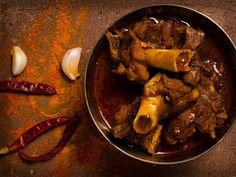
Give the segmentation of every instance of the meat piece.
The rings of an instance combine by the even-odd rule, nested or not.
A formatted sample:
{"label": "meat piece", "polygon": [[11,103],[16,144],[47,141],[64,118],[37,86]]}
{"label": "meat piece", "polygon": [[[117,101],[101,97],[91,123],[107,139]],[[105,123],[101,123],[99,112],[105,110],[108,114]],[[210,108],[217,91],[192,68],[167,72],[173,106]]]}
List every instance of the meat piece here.
{"label": "meat piece", "polygon": [[186,140],[186,139],[190,137],[196,132],[194,123],[195,119],[195,112],[192,108],[188,109],[182,113],[175,119],[174,119],[170,122],[168,127],[165,133],[165,136],[167,143],[171,144],[175,144],[179,141],[181,142]]}
{"label": "meat piece", "polygon": [[136,23],[133,30],[134,32],[138,37],[140,39],[147,44],[147,46],[151,47],[152,48],[164,48],[166,47],[162,45],[162,37],[161,33],[162,33],[161,27],[161,23],[157,23],[152,20],[145,18],[143,21]]}
{"label": "meat piece", "polygon": [[163,75],[162,80],[164,85],[166,89],[165,90],[166,93],[168,93],[168,97],[170,98],[171,102],[172,102],[185,95],[186,94],[191,92],[191,87],[188,86],[181,81],[181,80],[170,78],[166,75]]}
{"label": "meat piece", "polygon": [[134,81],[140,83],[144,83],[148,80],[149,76],[149,73],[147,69],[147,65],[144,63],[137,62],[135,61],[131,61],[126,73],[127,73],[127,77],[130,81]]}
{"label": "meat piece", "polygon": [[122,106],[120,110],[115,114],[115,125],[112,127],[111,132],[112,133],[114,137],[119,138],[123,138],[129,135],[132,131],[132,121],[136,115],[137,114],[140,103],[140,99],[139,97],[135,99],[130,105],[126,105]]}
{"label": "meat piece", "polygon": [[203,31],[199,30],[193,28],[188,26],[186,29],[186,37],[185,35],[186,40],[182,48],[185,49],[195,50],[201,43],[205,36],[205,33]]}
{"label": "meat piece", "polygon": [[[199,89],[195,89],[191,90],[191,88],[187,86],[181,81],[176,79],[170,78],[163,74],[157,74],[147,82],[147,83],[144,87],[144,89],[139,110],[135,118],[133,123],[133,127],[136,132],[140,134],[146,134],[150,132],[157,124],[160,120],[177,113],[182,111],[185,109],[197,100],[200,94]],[[166,95],[170,97],[167,103],[165,99]]]}
{"label": "meat piece", "polygon": [[111,71],[115,72],[114,73],[122,76],[126,76],[127,70],[127,69],[124,65],[123,63],[119,63],[117,67]]}
{"label": "meat piece", "polygon": [[209,134],[212,138],[216,138],[215,137],[216,119],[214,111],[212,109],[211,101],[212,101],[209,97],[208,91],[204,90],[202,90],[202,92],[201,96],[198,101],[194,107],[194,108],[196,111],[196,115],[195,122],[196,126],[200,132],[207,134]]}
{"label": "meat piece", "polygon": [[136,115],[138,111],[140,105],[140,101],[141,101],[139,97],[137,97],[131,104],[122,106],[120,110],[115,114],[115,123],[116,125],[121,124],[127,122],[128,122],[133,119]]}
{"label": "meat piece", "polygon": [[120,110],[115,114],[115,124],[121,124],[130,120],[131,113],[133,108],[133,104],[129,104],[131,105],[126,105],[122,106]]}
{"label": "meat piece", "polygon": [[130,50],[129,48],[130,55],[129,66],[127,66],[127,77],[129,80],[141,83],[145,83],[148,79],[149,77],[149,73],[147,69],[147,64],[146,64],[142,46],[140,41],[137,37],[136,35],[131,32],[130,33],[130,34],[132,38],[132,42],[130,45]]}
{"label": "meat piece", "polygon": [[215,138],[215,131],[216,127],[220,127],[225,121],[227,119],[227,115],[222,98],[218,91],[215,88],[214,77],[201,77],[201,89],[202,95],[197,104],[198,106],[198,110],[201,110],[201,115],[199,115],[196,119],[196,125],[200,132],[209,134],[212,138]]}
{"label": "meat piece", "polygon": [[202,61],[199,55],[198,54],[197,52],[196,55],[193,56],[190,64],[190,67],[194,68],[198,68],[201,69],[202,65]]}
{"label": "meat piece", "polygon": [[217,113],[216,114],[216,124],[217,128],[220,128],[224,123],[227,119],[227,113],[225,107],[220,107],[222,108],[219,108]]}
{"label": "meat piece", "polygon": [[171,102],[173,106],[177,107],[181,107],[186,104],[190,104],[190,103],[198,98],[200,94],[200,90],[198,88],[190,89],[192,88],[186,85],[180,80],[173,78],[171,78],[164,74],[157,74],[146,83],[144,89],[143,96],[146,97],[151,96],[162,95],[165,97],[166,101]]}
{"label": "meat piece", "polygon": [[[137,22],[135,25],[133,30],[138,37],[143,41],[148,41],[147,37],[148,31],[149,30],[151,29],[148,21],[146,20],[145,20],[141,22]],[[151,31],[152,35],[149,36],[154,36],[153,31],[152,33]]]}
{"label": "meat piece", "polygon": [[[128,79],[132,81],[135,81],[140,83],[144,83],[148,80],[149,76],[149,73],[147,69],[148,66],[164,69],[171,71],[176,72],[188,71],[190,69],[188,65],[190,63],[191,59],[194,54],[194,52],[190,50],[174,50],[152,49],[145,49],[141,46],[141,42],[137,37],[136,35],[131,32],[132,33],[130,33],[133,39],[133,41],[130,46],[130,54],[131,58],[129,60],[129,65],[127,68],[126,72],[119,73],[123,74],[126,73]],[[123,66],[121,71],[124,71]]]}
{"label": "meat piece", "polygon": [[125,66],[128,67],[130,63],[130,59],[131,61],[130,56],[130,50],[129,46],[126,45],[122,43],[120,51],[120,59]]}
{"label": "meat piece", "polygon": [[210,77],[212,76],[214,71],[213,64],[211,61],[206,58],[200,58],[199,55],[194,55],[191,61],[190,65],[192,68],[196,68],[200,69],[201,74],[203,74],[205,76]]}
{"label": "meat piece", "polygon": [[128,67],[131,59],[130,58],[130,47],[132,40],[131,35],[130,37],[129,30],[127,29],[123,29],[119,30],[115,30],[119,37],[121,41],[120,44],[120,63],[121,61],[124,65],[124,66]]}
{"label": "meat piece", "polygon": [[[201,94],[195,105],[194,103],[189,110],[182,113],[176,118],[171,121],[165,134],[166,139],[169,144],[174,144],[180,141],[184,141],[188,138],[192,136],[194,133],[193,129],[196,129],[205,134],[209,134],[212,138],[216,138],[215,129],[223,124],[227,118],[227,114],[223,104],[222,99],[219,93],[214,86],[214,77],[209,77],[203,76],[205,77],[201,77],[201,81],[199,87]],[[187,124],[186,120],[191,117]],[[187,118],[183,121],[181,121],[185,118],[183,117]],[[188,124],[191,122],[191,125]],[[173,133],[176,131],[177,133]],[[186,115],[193,115],[189,116]]]}
{"label": "meat piece", "polygon": [[195,86],[199,83],[200,79],[200,69],[196,67],[193,68],[188,72],[183,75],[183,81],[188,84],[194,86]]}
{"label": "meat piece", "polygon": [[147,46],[151,48],[166,49],[181,48],[183,45],[185,41],[185,37],[186,29],[187,25],[183,23],[173,20],[166,20],[168,21],[163,20],[157,21],[159,20],[154,20],[150,18],[145,18],[143,21],[136,23],[134,27],[134,31],[139,38],[140,39],[147,44]]}
{"label": "meat piece", "polygon": [[148,135],[145,135],[142,139],[141,144],[142,146],[148,153],[155,154],[158,146],[160,142],[161,138],[160,140],[161,133],[163,126],[158,124]]}
{"label": "meat piece", "polygon": [[207,134],[209,134],[212,138],[216,138],[215,132],[216,124],[216,117],[214,112],[213,112],[209,109],[207,108],[210,108],[205,106],[205,111],[201,113],[203,114],[199,116],[198,116],[195,121],[196,125],[196,126],[200,132]]}
{"label": "meat piece", "polygon": [[114,61],[114,62],[118,62],[120,57],[119,55],[120,49],[120,39],[118,35],[115,35],[108,31],[106,34],[105,34],[109,42],[109,45],[111,57]]}
{"label": "meat piece", "polygon": [[169,111],[166,117],[168,116],[169,117],[177,114],[180,113],[189,107],[194,103],[197,101],[200,96],[200,90],[198,88],[194,88],[191,92],[181,97],[174,101],[173,100],[172,107],[174,107],[170,110]]}
{"label": "meat piece", "polygon": [[173,24],[171,20],[167,21],[163,21],[163,20],[159,23],[161,23],[161,32],[163,41],[162,44],[168,49],[172,48],[174,45],[174,39],[172,35],[173,33]]}
{"label": "meat piece", "polygon": [[[147,65],[144,60],[145,57],[140,57],[143,53],[142,48],[140,42],[137,37],[131,39],[130,33],[117,31],[117,34],[115,35],[109,32],[106,33],[106,36],[109,42],[110,50],[112,61],[114,63],[115,67],[113,70],[114,73],[127,77],[129,80],[141,83],[145,83],[148,79],[149,77],[149,73],[147,69]],[[133,41],[132,44],[131,43],[130,45],[131,41]]]}
{"label": "meat piece", "polygon": [[214,71],[213,66],[212,62],[211,64],[210,61],[207,61],[203,62],[202,60],[201,64],[201,68],[202,72],[203,75],[208,77],[212,76]]}
{"label": "meat piece", "polygon": [[185,41],[185,34],[187,26],[186,24],[182,23],[177,21],[177,23],[176,21],[173,25],[173,30],[174,46],[176,48],[182,48],[183,45]]}
{"label": "meat piece", "polygon": [[141,100],[141,104],[139,108],[139,110],[135,118],[133,123],[133,127],[136,132],[140,134],[146,134],[150,132],[157,124],[164,111],[165,113],[168,106],[167,106],[164,101],[163,95],[159,94],[162,92],[160,92],[156,89],[160,87],[158,86],[162,84],[161,80],[162,76],[161,74],[158,74],[153,77],[145,84],[144,89]]}
{"label": "meat piece", "polygon": [[[143,97],[153,97],[158,95],[162,95],[164,97],[165,101],[165,106],[161,114],[161,115],[160,119],[164,119],[171,116],[175,115],[183,111],[188,107],[189,107],[194,103],[196,102],[200,95],[200,90],[197,88],[190,90],[190,87],[184,88],[187,86],[186,85],[182,83],[178,83],[183,81],[181,81],[176,79],[170,78],[163,74],[158,74],[149,80],[149,82],[145,85],[143,93]],[[163,76],[166,83],[167,81],[167,87],[164,85],[163,80]],[[173,90],[179,91],[180,93],[177,95]],[[182,88],[184,91],[183,90],[181,94],[181,90]],[[180,87],[181,89],[177,89]],[[172,94],[174,93],[175,95]]]}
{"label": "meat piece", "polygon": [[130,38],[129,33],[129,29],[125,28],[121,28],[123,29],[117,30],[115,28],[114,32],[118,35],[119,39],[123,42],[126,41],[124,42],[128,42]]}
{"label": "meat piece", "polygon": [[[166,103],[166,107],[165,108],[162,112],[160,119],[161,120],[168,118],[172,118],[177,116],[177,115],[193,105],[197,101],[200,96],[200,90],[198,88],[194,88],[190,93],[186,94],[183,96],[175,100],[172,100],[168,97],[170,96],[165,96]],[[168,92],[167,94],[169,95]]]}
{"label": "meat piece", "polygon": [[119,138],[120,139],[125,137],[128,136],[131,130],[130,124],[127,122],[120,124],[113,127],[112,127],[111,131],[113,135],[115,138]]}
{"label": "meat piece", "polygon": [[162,85],[161,80],[162,75],[161,74],[157,74],[152,78],[145,84],[144,89],[141,100],[141,104],[139,108],[139,110],[135,118],[133,123],[133,127],[136,132],[140,134],[145,134],[149,132],[155,127],[159,120],[162,113],[163,112],[164,112],[166,108],[166,104],[164,103],[164,99],[162,95],[161,96],[155,87],[155,85],[158,89],[159,85]]}
{"label": "meat piece", "polygon": [[113,72],[119,75],[126,77],[130,80],[136,82],[144,84],[148,81],[149,75],[148,66],[162,69],[174,72],[186,72],[190,70],[189,64],[195,52],[190,50],[174,49],[170,50],[162,49],[164,47],[150,47],[150,43],[157,43],[154,45],[163,45],[167,48],[173,48],[174,44],[173,31],[173,23],[171,20],[167,21],[154,22],[146,19],[144,21],[136,23],[132,30],[115,30],[116,35],[111,33],[107,31],[106,36],[109,42],[111,57],[114,67]]}
{"label": "meat piece", "polygon": [[126,75],[127,71],[127,67],[129,66],[130,61],[130,57],[129,48],[131,41],[131,39],[129,35],[129,32],[123,29],[119,30],[115,30],[116,34],[115,35],[108,31],[106,34],[106,36],[109,42],[111,57],[115,66],[115,69],[113,69],[113,72],[120,75]]}
{"label": "meat piece", "polygon": [[[218,125],[222,125],[225,120],[227,119],[227,115],[220,95],[215,89],[213,85],[213,80],[210,78],[205,77],[207,78],[203,78],[209,82],[204,81],[204,85],[199,86],[201,91],[201,95],[197,101],[195,105],[193,105],[189,110],[194,116],[190,118],[193,125],[190,126],[198,129],[201,133],[208,134],[213,138],[217,137],[215,136],[215,130]],[[193,131],[187,129],[188,127],[189,126],[185,125],[186,121],[184,122],[177,120],[183,113],[177,117],[177,119],[172,120],[169,125],[168,128],[166,135],[165,135],[168,143],[173,144],[177,143],[179,141],[185,141],[188,137],[192,136]],[[177,137],[177,134],[173,132],[180,127],[183,127]],[[185,136],[187,131],[189,136]],[[188,116],[185,115],[187,119]]]}

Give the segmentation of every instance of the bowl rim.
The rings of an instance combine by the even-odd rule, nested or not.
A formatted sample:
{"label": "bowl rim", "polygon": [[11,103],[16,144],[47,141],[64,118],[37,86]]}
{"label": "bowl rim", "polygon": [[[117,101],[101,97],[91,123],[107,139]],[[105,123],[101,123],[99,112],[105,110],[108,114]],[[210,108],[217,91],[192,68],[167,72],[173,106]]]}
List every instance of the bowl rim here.
{"label": "bowl rim", "polygon": [[232,46],[235,52],[236,50],[236,46],[233,41],[223,28],[218,24],[211,18],[199,11],[189,7],[182,5],[166,3],[156,3],[158,4],[149,5],[137,8],[136,8],[125,14],[116,19],[113,23],[109,25],[103,30],[101,34],[96,41],[93,47],[93,49],[91,53],[88,58],[86,65],[84,76],[84,91],[86,104],[89,114],[93,121],[95,125],[104,138],[114,147],[129,157],[130,157],[137,160],[151,164],[158,165],[172,165],[179,164],[191,161],[198,158],[202,156],[218,145],[229,133],[232,129],[235,124],[235,120],[234,118],[232,124],[220,139],[209,148],[202,152],[192,157],[189,157],[185,159],[171,162],[153,161],[144,159],[136,156],[127,152],[118,146],[110,140],[100,128],[99,124],[97,122],[94,118],[90,106],[88,99],[87,84],[87,78],[90,61],[92,57],[93,53],[95,47],[98,43],[103,37],[106,31],[107,31],[116,23],[126,16],[131,14],[137,11],[148,8],[163,7],[174,7],[186,9],[204,17],[205,18],[210,21],[220,29],[220,31],[224,33],[225,37],[227,37]]}

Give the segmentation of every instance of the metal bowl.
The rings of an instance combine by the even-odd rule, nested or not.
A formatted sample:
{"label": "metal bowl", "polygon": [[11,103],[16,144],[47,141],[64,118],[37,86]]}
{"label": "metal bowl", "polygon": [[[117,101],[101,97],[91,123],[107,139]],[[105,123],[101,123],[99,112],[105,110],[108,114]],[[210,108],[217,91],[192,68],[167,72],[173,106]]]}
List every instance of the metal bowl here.
{"label": "metal bowl", "polygon": [[[129,156],[138,160],[154,164],[175,164],[185,162],[197,158],[211,149],[218,143],[222,140],[222,139],[229,131],[235,121],[236,115],[236,105],[234,102],[231,111],[231,115],[228,121],[226,126],[221,130],[217,131],[217,140],[212,140],[208,139],[203,143],[191,149],[187,150],[180,151],[175,153],[160,153],[156,155],[151,155],[146,153],[141,149],[132,147],[124,142],[113,138],[110,132],[109,127],[106,121],[104,121],[102,113],[100,110],[95,97],[94,87],[96,86],[94,81],[95,69],[99,58],[106,49],[107,43],[105,36],[102,34],[95,47],[88,62],[85,75],[85,91],[86,103],[90,114],[96,126],[105,138],[116,148],[125,154]],[[223,29],[212,20],[203,14],[199,12],[189,8],[177,5],[172,5],[165,4],[161,5],[151,6],[137,10],[126,15],[117,21],[104,32],[114,27],[121,27],[145,16],[153,16],[151,15],[160,16],[176,16],[193,24],[197,27],[201,27],[204,31],[205,30],[212,35],[216,36],[218,42],[222,47],[227,55],[232,68],[233,76],[235,76],[236,66],[236,50],[234,45],[232,41]],[[112,104],[108,105],[108,109],[112,109]],[[104,97],[103,99],[109,99]]]}

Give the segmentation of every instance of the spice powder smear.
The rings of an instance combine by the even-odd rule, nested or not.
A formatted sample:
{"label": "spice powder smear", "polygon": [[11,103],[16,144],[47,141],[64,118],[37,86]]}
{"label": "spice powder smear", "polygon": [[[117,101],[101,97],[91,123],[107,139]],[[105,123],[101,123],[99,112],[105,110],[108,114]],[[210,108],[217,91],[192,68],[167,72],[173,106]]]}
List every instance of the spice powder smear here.
{"label": "spice powder smear", "polygon": [[[70,48],[79,46],[83,48],[81,40],[82,42],[84,35],[81,29],[82,26],[88,13],[87,7],[79,7],[77,17],[72,19],[72,9],[71,1],[66,0],[62,0],[59,5],[54,2],[50,3],[48,7],[42,10],[41,14],[33,21],[29,28],[21,45],[29,60],[27,68],[22,75],[16,77],[15,80],[27,80],[33,82],[40,82],[54,86],[58,90],[59,94],[51,97],[41,96],[29,96],[7,93],[4,96],[8,103],[14,109],[5,109],[3,114],[10,118],[15,117],[22,117],[16,125],[20,125],[17,130],[11,131],[13,135],[9,135],[12,139],[16,138],[15,132],[19,133],[22,132],[37,122],[43,121],[45,119],[62,115],[71,116],[78,112],[80,99],[82,95],[81,87],[79,81],[71,82],[62,74],[60,63],[66,51]],[[55,139],[55,143],[60,139],[62,131],[58,129],[51,135],[50,140]],[[49,136],[48,138],[44,136],[45,140],[40,140],[40,146],[45,150],[48,146]],[[70,152],[67,148],[66,153]],[[23,104],[25,108],[21,108]],[[35,156],[37,153],[33,151]]]}

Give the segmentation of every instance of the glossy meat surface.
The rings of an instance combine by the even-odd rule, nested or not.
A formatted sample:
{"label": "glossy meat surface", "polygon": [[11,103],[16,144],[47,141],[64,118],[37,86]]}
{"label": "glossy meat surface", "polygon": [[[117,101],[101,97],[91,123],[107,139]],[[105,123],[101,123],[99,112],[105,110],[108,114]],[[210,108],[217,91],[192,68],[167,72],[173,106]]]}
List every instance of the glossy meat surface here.
{"label": "glossy meat surface", "polygon": [[134,81],[140,83],[146,83],[150,77],[148,69],[150,67],[158,68],[174,72],[185,72],[190,71],[189,64],[195,53],[195,49],[199,46],[204,36],[203,32],[194,28],[190,28],[185,24],[175,20],[164,20],[156,21],[146,18],[141,21],[136,23],[128,29],[121,29],[107,32],[106,35],[109,45],[110,50],[111,62],[113,66],[113,72],[127,78],[131,81]]}
{"label": "glossy meat surface", "polygon": [[[114,67],[113,72],[124,77],[128,78],[131,82],[140,83],[144,85],[142,94],[137,105],[135,101],[129,105],[121,107],[115,116],[116,121],[115,125],[112,129],[113,136],[117,138],[125,138],[137,145],[142,146],[145,151],[152,154],[156,153],[159,145],[161,141],[165,141],[171,145],[184,142],[193,136],[197,133],[209,135],[212,138],[216,138],[216,129],[221,127],[227,119],[227,114],[219,87],[221,74],[215,71],[215,64],[204,58],[199,54],[199,46],[203,47],[205,33],[175,19],[167,19],[154,20],[150,18],[145,18],[141,21],[137,22],[127,29],[115,30],[113,34],[109,32],[106,34],[109,40],[111,59]],[[109,39],[109,35],[113,37],[113,39]],[[114,43],[117,39],[120,41]],[[152,67],[152,72],[149,71]]]}

